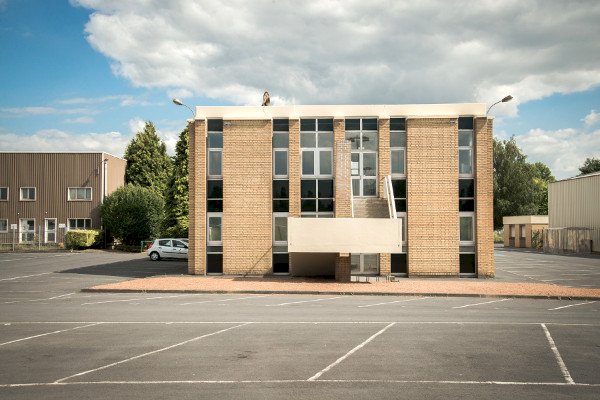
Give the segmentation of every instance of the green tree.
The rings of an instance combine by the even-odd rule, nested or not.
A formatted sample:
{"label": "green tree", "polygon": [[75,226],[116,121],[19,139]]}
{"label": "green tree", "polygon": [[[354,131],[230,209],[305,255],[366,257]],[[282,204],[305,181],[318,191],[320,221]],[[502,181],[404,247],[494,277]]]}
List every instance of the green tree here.
{"label": "green tree", "polygon": [[116,238],[120,239],[124,244],[137,245],[140,241],[158,236],[162,222],[164,203],[162,197],[148,188],[134,185],[127,185],[118,189],[107,197],[101,207],[101,212],[103,223],[108,231]]}
{"label": "green tree", "polygon": [[583,164],[579,169],[580,173],[580,175],[583,175],[595,172],[600,172],[600,159],[593,157],[591,158],[586,158],[586,159]]}
{"label": "green tree", "polygon": [[507,141],[494,140],[494,150],[493,163],[494,175],[493,179],[494,195],[494,229],[500,229],[503,225],[503,216],[526,215],[533,215],[547,213],[547,183],[555,180],[548,167],[542,163],[531,164],[527,162],[527,157],[517,145],[514,137]]}
{"label": "green tree", "polygon": [[188,237],[188,203],[189,197],[188,174],[189,144],[189,133],[187,127],[180,134],[179,139],[176,145],[176,153],[173,159],[173,169],[168,181],[167,188],[165,195],[165,208],[164,235],[172,237]]}
{"label": "green tree", "polygon": [[127,161],[126,173],[125,178],[127,183],[146,187],[163,197],[172,168],[172,163],[166,152],[166,146],[156,133],[155,127],[149,120],[142,131],[138,132],[128,145],[126,149],[124,157]]}

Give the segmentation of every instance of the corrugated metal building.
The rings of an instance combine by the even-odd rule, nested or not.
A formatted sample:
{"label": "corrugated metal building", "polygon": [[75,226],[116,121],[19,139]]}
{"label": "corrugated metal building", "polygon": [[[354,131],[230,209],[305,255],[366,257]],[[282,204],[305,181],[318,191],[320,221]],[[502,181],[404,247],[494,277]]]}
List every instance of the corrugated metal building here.
{"label": "corrugated metal building", "polygon": [[549,189],[548,205],[549,213],[549,228],[592,228],[592,251],[600,251],[600,172],[588,174],[558,181],[550,184]]}
{"label": "corrugated metal building", "polygon": [[107,153],[44,153],[22,152],[0,152],[0,243],[19,243],[28,242],[53,243],[61,240],[66,229],[99,229],[101,224],[99,207],[105,196],[124,185],[126,161],[120,158]]}

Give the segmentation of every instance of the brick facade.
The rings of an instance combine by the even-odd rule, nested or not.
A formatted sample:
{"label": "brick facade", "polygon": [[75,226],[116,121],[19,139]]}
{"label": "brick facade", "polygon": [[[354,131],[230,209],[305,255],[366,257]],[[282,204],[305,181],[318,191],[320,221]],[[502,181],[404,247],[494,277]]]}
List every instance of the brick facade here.
{"label": "brick facade", "polygon": [[[390,131],[390,118],[378,119],[378,192],[380,198],[385,198],[384,187],[384,177],[391,174]],[[379,267],[380,275],[391,275],[391,254],[387,253],[379,253]]]}
{"label": "brick facade", "polygon": [[223,182],[223,210],[222,229],[223,251],[223,274],[241,274],[260,275],[272,273],[272,139],[271,122],[267,120],[236,121],[224,121],[222,166]]}
{"label": "brick facade", "polygon": [[493,139],[492,137],[493,121],[485,117],[480,118],[475,118],[474,123],[475,157],[474,156],[475,176],[475,202],[476,206],[475,213],[476,255],[477,270],[478,276],[485,277],[494,277],[494,271],[493,217]]}
{"label": "brick facade", "polygon": [[408,243],[408,261],[409,275],[459,275],[459,230],[458,207],[458,127],[455,119],[439,118],[407,119],[407,193]]}
{"label": "brick facade", "polygon": [[205,274],[206,258],[206,124],[204,120],[197,120],[188,126],[190,134],[189,141],[189,231],[188,268],[188,273],[192,274],[201,275]]}

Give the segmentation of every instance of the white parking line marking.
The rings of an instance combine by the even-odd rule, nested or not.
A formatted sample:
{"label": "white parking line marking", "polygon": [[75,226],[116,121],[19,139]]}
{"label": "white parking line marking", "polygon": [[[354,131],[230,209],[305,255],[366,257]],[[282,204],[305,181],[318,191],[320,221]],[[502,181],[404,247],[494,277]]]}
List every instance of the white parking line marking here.
{"label": "white parking line marking", "polygon": [[541,280],[543,282],[547,282],[564,281],[573,281],[580,280],[582,279],[572,278],[574,279],[569,278],[563,279],[562,277],[561,279],[557,279]]}
{"label": "white parking line marking", "polygon": [[550,334],[550,333],[545,324],[542,323],[541,325],[548,340],[550,347],[554,354],[558,364],[565,379],[568,384],[573,384],[575,383],[570,374],[557,348],[555,343]]}
{"label": "white parking line marking", "polygon": [[289,302],[271,305],[265,305],[268,306],[282,306],[286,305],[304,303],[313,302],[317,302],[331,300],[340,298],[343,296],[336,296],[334,297],[326,298],[311,300],[297,301],[293,302]]}
{"label": "white parking line marking", "polygon": [[82,305],[89,305],[100,304],[109,303],[122,302],[126,302],[144,300],[150,300],[166,298],[172,298],[185,296],[189,296],[191,294],[187,293],[189,294],[174,295],[170,296],[161,296],[145,298],[122,299],[120,300],[108,300],[104,301],[92,302],[82,303]]}
{"label": "white parking line marking", "polygon": [[189,343],[208,337],[212,336],[234,329],[251,324],[251,322],[248,322],[207,334],[203,335],[159,349],[132,357],[100,367],[79,373],[56,380],[54,383],[60,383],[69,379],[76,377],[85,375],[97,371],[102,370],[134,360],[150,355],[165,351]]}
{"label": "white parking line marking", "polygon": [[395,325],[395,323],[391,323],[374,334],[357,346],[328,366],[311,377],[306,380],[309,381],[314,381],[324,374],[326,372],[330,370],[334,367],[339,364],[351,355],[363,347],[391,327]]}
{"label": "white parking line marking", "polygon": [[75,292],[71,293],[56,296],[48,298],[38,299],[23,299],[15,301],[5,302],[3,303],[6,304],[20,303],[27,302],[34,302],[52,300],[65,297],[70,296],[75,294]]}
{"label": "white parking line marking", "polygon": [[399,300],[395,301],[387,302],[372,304],[358,306],[358,308],[363,308],[377,306],[382,305],[393,304],[403,302],[408,302],[412,301],[425,299],[429,299],[431,297],[421,297],[417,298],[404,300]]}
{"label": "white parking line marking", "polygon": [[19,276],[10,278],[6,278],[0,279],[0,281],[9,281],[18,279],[31,277],[45,275],[54,273],[52,272],[45,272],[47,273],[33,274],[34,275]]}
{"label": "white parking line marking", "polygon": [[2,343],[0,343],[0,346],[8,345],[9,344],[23,341],[54,334],[70,331],[102,324],[101,322],[96,322],[98,323],[93,323],[81,326],[50,332],[36,335],[28,337],[10,341]]}
{"label": "white parking line marking", "polygon": [[581,303],[573,304],[568,305],[554,308],[548,309],[549,311],[553,310],[557,310],[572,307],[582,305],[595,303],[597,301],[592,301],[588,302],[585,302]]}
{"label": "white parking line marking", "polygon": [[[299,383],[306,384],[307,380],[170,380],[172,381],[165,380],[161,381],[96,381],[36,383],[0,384],[0,388],[68,386],[90,386],[113,385],[155,385],[178,384],[228,384],[282,384]],[[500,381],[475,381],[427,380],[316,380],[311,382],[321,385],[333,383],[354,383],[377,384],[417,384],[430,385],[434,384],[449,385],[489,385],[512,386],[565,386],[596,387],[600,387],[600,384],[591,383],[575,383],[571,384],[563,382],[522,382]]]}
{"label": "white parking line marking", "polygon": [[468,307],[481,305],[493,303],[506,301],[509,300],[513,300],[509,298],[504,298],[506,299],[494,300],[485,302],[470,304],[459,306],[451,307],[454,309],[464,308]]}
{"label": "white parking line marking", "polygon": [[211,303],[214,302],[223,302],[239,300],[250,299],[266,297],[268,297],[271,295],[261,295],[257,296],[241,297],[218,300],[209,300],[194,302],[182,303],[181,306],[193,304]]}

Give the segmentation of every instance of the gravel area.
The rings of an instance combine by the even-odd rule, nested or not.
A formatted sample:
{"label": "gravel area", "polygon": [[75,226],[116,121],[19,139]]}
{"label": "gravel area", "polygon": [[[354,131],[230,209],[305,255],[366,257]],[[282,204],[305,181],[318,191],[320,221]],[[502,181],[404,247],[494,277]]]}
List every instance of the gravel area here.
{"label": "gravel area", "polygon": [[146,278],[95,286],[83,291],[132,292],[171,292],[248,293],[342,294],[407,295],[460,296],[495,297],[523,297],[589,299],[600,299],[600,288],[577,288],[561,286],[553,284],[505,282],[495,282],[490,280],[448,279],[403,279],[393,282],[361,282],[341,283],[330,280],[320,280],[304,278],[274,277],[237,277],[175,276],[163,276]]}

